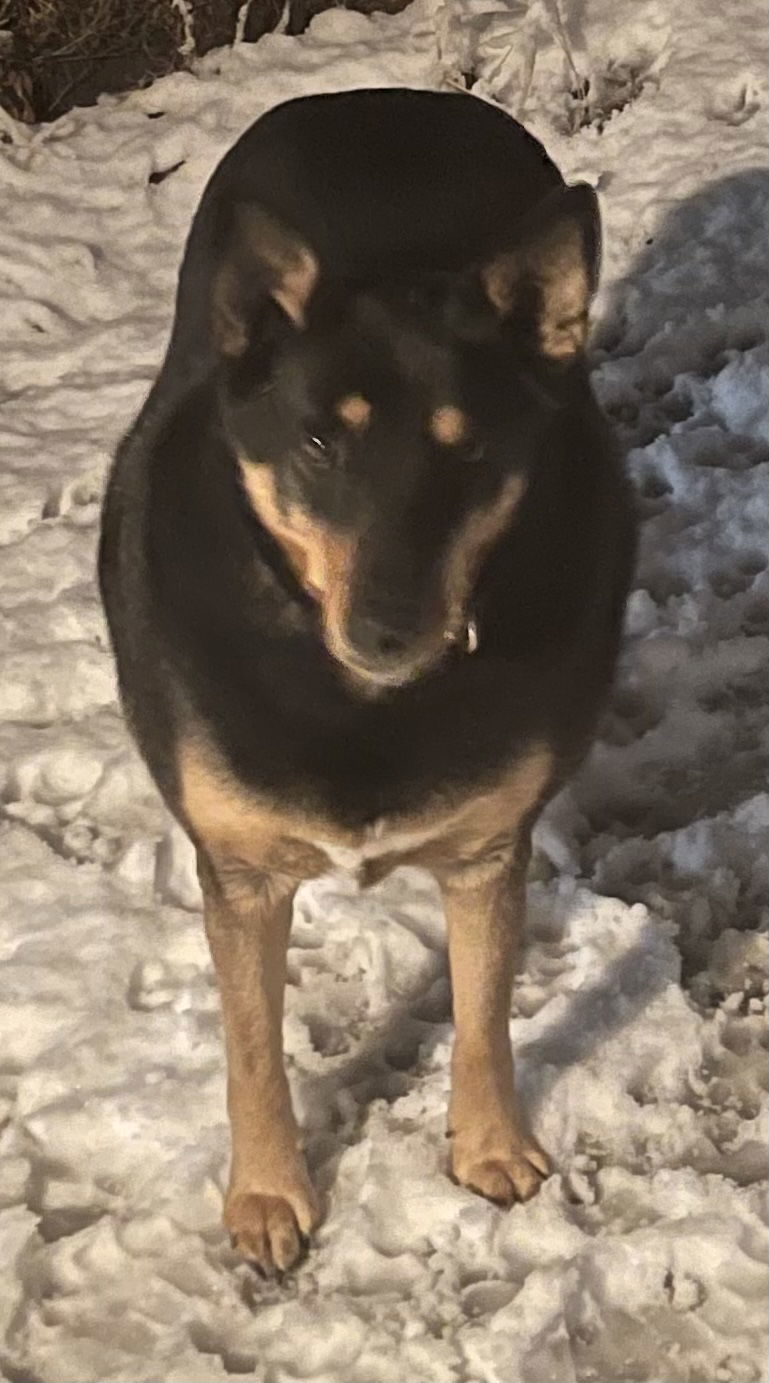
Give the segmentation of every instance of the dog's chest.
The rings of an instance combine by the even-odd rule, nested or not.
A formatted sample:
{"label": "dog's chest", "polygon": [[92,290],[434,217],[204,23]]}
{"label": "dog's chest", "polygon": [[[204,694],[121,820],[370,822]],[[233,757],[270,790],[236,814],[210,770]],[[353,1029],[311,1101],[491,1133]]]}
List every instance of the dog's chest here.
{"label": "dog's chest", "polygon": [[386,859],[410,856],[437,837],[441,829],[441,823],[437,821],[421,827],[410,829],[399,826],[389,818],[381,818],[362,829],[355,843],[350,843],[314,837],[312,843],[327,859],[330,867],[362,878],[378,873],[377,864]]}
{"label": "dog's chest", "polygon": [[547,745],[535,745],[513,765],[497,784],[457,802],[436,796],[427,810],[412,818],[381,817],[353,831],[336,825],[329,816],[289,810],[252,793],[227,770],[210,746],[197,739],[181,740],[178,750],[178,771],[185,822],[212,858],[296,879],[309,879],[335,868],[355,875],[362,885],[373,884],[400,863],[419,864],[438,874],[485,858],[492,844],[510,846],[517,824],[539,799],[553,771],[553,754]]}

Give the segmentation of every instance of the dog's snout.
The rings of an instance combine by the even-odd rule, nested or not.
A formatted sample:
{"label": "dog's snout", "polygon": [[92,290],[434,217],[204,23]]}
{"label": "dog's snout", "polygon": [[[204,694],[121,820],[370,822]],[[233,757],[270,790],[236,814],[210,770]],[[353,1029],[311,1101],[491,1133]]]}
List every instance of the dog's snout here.
{"label": "dog's snout", "polygon": [[351,616],[347,631],[350,642],[361,656],[378,661],[402,658],[407,652],[414,638],[404,622],[380,617],[373,613],[366,612]]}

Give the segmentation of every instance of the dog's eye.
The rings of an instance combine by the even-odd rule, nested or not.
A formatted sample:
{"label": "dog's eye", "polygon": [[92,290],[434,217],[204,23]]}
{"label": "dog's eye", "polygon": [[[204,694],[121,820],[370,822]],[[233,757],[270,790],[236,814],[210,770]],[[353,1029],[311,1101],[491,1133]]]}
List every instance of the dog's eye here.
{"label": "dog's eye", "polygon": [[319,466],[330,466],[334,464],[336,453],[336,448],[334,442],[316,431],[309,432],[305,434],[303,441],[303,452],[312,463]]}

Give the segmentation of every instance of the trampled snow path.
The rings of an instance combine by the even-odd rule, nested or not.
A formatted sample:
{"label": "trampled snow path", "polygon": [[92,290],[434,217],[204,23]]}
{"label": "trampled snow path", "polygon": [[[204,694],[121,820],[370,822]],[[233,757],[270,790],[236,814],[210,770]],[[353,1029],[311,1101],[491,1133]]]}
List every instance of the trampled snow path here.
{"label": "trampled snow path", "polygon": [[[18,1381],[327,1380],[331,1383],[754,1380],[765,1377],[765,933],[767,802],[762,744],[766,636],[767,375],[764,342],[764,15],[756,2],[589,0],[567,19],[575,62],[591,89],[580,97],[544,2],[522,17],[482,0],[448,6],[419,0],[399,18],[323,14],[305,35],[209,55],[196,70],[34,131],[14,127],[0,149],[3,355],[0,364],[0,915],[0,1375]],[[218,1220],[227,1149],[218,1008],[188,861],[124,735],[92,576],[99,501],[110,452],[140,403],[163,346],[182,239],[204,180],[235,136],[269,104],[303,92],[368,84],[438,85],[450,67],[473,63],[480,91],[517,109],[534,54],[525,116],[567,174],[599,185],[608,246],[596,337],[594,384],[629,447],[645,520],[638,588],[629,607],[626,660],[601,742],[577,784],[554,805],[538,835],[530,934],[512,1017],[523,1090],[559,1170],[534,1202],[505,1214],[445,1180],[444,1116],[450,1035],[442,924],[430,882],[406,871],[361,898],[337,878],[303,892],[295,923],[286,1039],[297,1103],[328,1214],[311,1259],[290,1283],[266,1285],[236,1264]]]}

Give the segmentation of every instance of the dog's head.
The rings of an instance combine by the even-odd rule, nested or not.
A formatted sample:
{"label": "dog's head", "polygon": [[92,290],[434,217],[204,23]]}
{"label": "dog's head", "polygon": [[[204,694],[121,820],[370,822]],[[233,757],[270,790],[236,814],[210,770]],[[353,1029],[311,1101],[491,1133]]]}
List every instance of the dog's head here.
{"label": "dog's head", "polygon": [[508,242],[469,271],[384,284],[327,282],[313,247],[252,203],[241,206],[213,290],[213,334],[221,359],[223,415],[250,505],[281,548],[298,581],[318,603],[326,647],[351,676],[371,688],[404,685],[430,669],[469,628],[476,582],[484,560],[516,519],[545,429],[567,395],[585,340],[588,308],[597,273],[599,237],[595,195],[584,185],[554,191]]}

